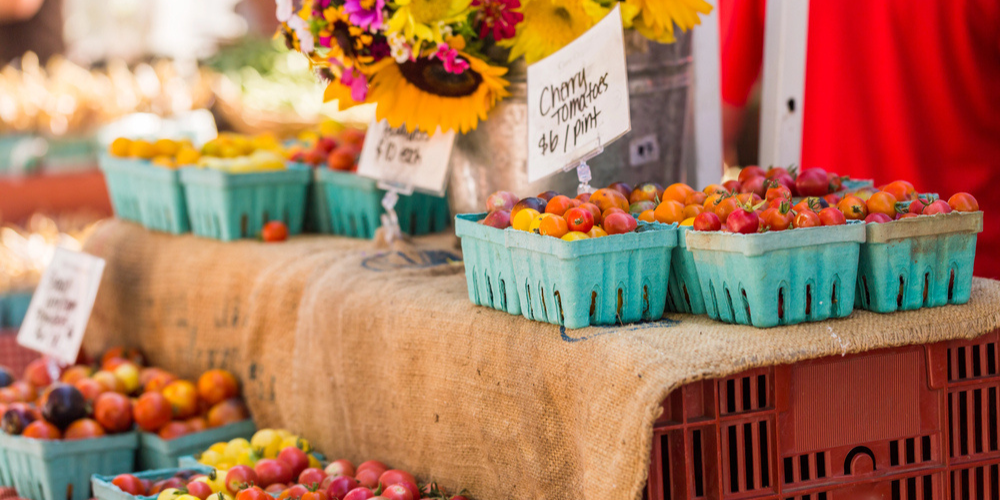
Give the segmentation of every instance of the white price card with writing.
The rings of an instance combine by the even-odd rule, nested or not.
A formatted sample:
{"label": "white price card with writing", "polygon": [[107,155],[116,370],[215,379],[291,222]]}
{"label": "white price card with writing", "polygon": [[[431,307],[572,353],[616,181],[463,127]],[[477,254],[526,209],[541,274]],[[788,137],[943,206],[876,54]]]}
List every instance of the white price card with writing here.
{"label": "white price card with writing", "polygon": [[433,136],[421,131],[408,132],[405,127],[397,128],[391,127],[386,120],[371,123],[366,136],[364,145],[359,161],[358,174],[401,188],[404,192],[412,189],[436,195],[444,195],[449,164],[455,136],[454,131],[442,132],[439,128]]}
{"label": "white price card with writing", "polygon": [[588,158],[628,132],[631,128],[627,74],[621,13],[617,6],[592,28],[556,53],[528,67],[528,126],[529,134],[528,181],[533,182],[571,167]]}
{"label": "white price card with writing", "polygon": [[39,284],[34,293],[26,315],[18,334],[17,341],[22,346],[44,353],[68,364],[75,363],[82,342],[84,333],[91,313],[105,265],[105,260],[86,254],[57,248],[50,264],[46,269]]}

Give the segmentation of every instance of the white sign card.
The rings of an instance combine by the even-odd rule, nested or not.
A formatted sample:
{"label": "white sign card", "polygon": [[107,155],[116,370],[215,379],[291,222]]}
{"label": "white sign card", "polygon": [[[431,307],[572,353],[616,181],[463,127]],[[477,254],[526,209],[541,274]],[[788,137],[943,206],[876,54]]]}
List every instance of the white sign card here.
{"label": "white sign card", "polygon": [[433,136],[421,131],[408,132],[405,127],[393,128],[384,120],[371,124],[367,132],[363,149],[359,161],[358,174],[370,178],[399,187],[401,191],[407,192],[412,189],[436,195],[443,195],[445,190],[449,164],[455,136],[454,131],[442,132],[439,128]]}
{"label": "white sign card", "polygon": [[621,12],[618,5],[591,29],[557,52],[528,67],[528,126],[529,134],[528,181],[533,182],[572,167],[581,161],[591,157],[605,146],[628,132],[631,127],[627,73]]}
{"label": "white sign card", "polygon": [[18,344],[48,355],[67,364],[75,363],[94,303],[105,265],[105,260],[86,254],[57,248],[51,261],[34,293],[17,338]]}

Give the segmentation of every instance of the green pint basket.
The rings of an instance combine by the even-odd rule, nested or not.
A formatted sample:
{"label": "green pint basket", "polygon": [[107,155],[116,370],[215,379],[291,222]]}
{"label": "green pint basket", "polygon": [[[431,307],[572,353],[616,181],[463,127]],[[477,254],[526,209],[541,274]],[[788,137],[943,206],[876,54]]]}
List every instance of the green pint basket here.
{"label": "green pint basket", "polygon": [[215,169],[206,169],[190,167],[181,169],[180,177],[187,200],[192,229],[196,235],[226,241],[230,241],[242,238],[255,238],[259,236],[264,225],[271,221],[282,221],[287,227],[290,235],[301,234],[303,226],[307,194],[311,173],[309,169],[292,165],[287,170],[243,173],[230,173]]}
{"label": "green pint basket", "polygon": [[[379,189],[375,180],[361,176],[355,173],[319,168],[316,173],[316,180],[322,186],[328,217],[329,228],[322,228],[324,233],[368,239],[373,238],[377,229],[381,226],[381,215],[385,213],[381,203],[386,191]],[[414,236],[429,234],[447,229],[449,218],[449,210],[446,198],[415,192],[410,195],[400,195],[395,208],[402,232]]]}
{"label": "green pint basket", "polygon": [[97,438],[67,441],[63,440],[43,440],[0,434],[0,452],[2,456],[0,467],[0,480],[9,481],[9,485],[15,487],[20,497],[35,500],[85,500],[90,498],[91,477],[96,474],[107,475],[130,473],[134,470],[135,453],[138,447],[138,435],[134,432]]}
{"label": "green pint basket", "polygon": [[[98,500],[154,500],[158,496],[131,495],[112,483],[116,475],[93,475],[91,481],[94,497]],[[204,474],[209,474],[213,468],[198,464],[192,467],[182,468],[166,468],[134,473],[135,477],[141,480],[145,479],[153,483],[174,477],[181,473],[191,473],[191,475]]]}
{"label": "green pint basket", "polygon": [[983,212],[953,212],[898,220],[886,223],[867,225],[867,242],[861,246],[855,305],[859,308],[881,313],[965,303],[970,299],[977,235],[983,228]]}
{"label": "green pint basket", "polygon": [[680,226],[678,230],[678,243],[672,252],[666,309],[670,312],[684,313],[700,315],[706,313],[700,282],[694,258],[692,251],[687,248],[685,234],[692,229],[686,226]]}
{"label": "green pint basket", "polygon": [[130,158],[118,158],[105,154],[101,154],[99,164],[105,176],[109,192],[116,215],[120,218],[137,222],[150,229],[177,234],[189,232],[190,228],[186,201],[178,170],[153,165],[150,161]]}
{"label": "green pint basket", "polygon": [[181,456],[189,455],[206,450],[214,443],[230,440],[241,437],[249,440],[257,429],[252,420],[248,419],[227,425],[181,436],[170,440],[165,440],[153,433],[144,432],[140,434],[140,445],[137,457],[137,466],[138,470],[157,469],[164,469],[177,467]]}
{"label": "green pint basket", "polygon": [[521,308],[511,255],[505,243],[505,231],[477,223],[487,215],[487,213],[457,215],[455,221],[455,230],[461,241],[464,264],[470,301],[477,305],[489,307],[516,315],[521,315]]}
{"label": "green pint basket", "polygon": [[12,293],[4,295],[0,295],[0,328],[19,328],[21,325],[26,315],[33,295],[32,291],[20,293]]}
{"label": "green pint basket", "polygon": [[865,239],[865,223],[852,221],[845,225],[807,228],[746,235],[718,231],[710,232],[690,231],[686,232],[686,245],[692,250],[697,267],[706,313],[714,320],[763,328],[850,316],[853,309],[859,250]]}

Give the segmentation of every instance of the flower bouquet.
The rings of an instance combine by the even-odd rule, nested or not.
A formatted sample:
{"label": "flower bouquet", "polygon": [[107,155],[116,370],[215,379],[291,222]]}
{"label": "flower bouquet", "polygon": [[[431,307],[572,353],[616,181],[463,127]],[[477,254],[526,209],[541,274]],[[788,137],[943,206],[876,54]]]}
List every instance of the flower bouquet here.
{"label": "flower bouquet", "polygon": [[619,3],[625,28],[634,29],[648,39],[665,44],[675,41],[675,27],[685,31],[700,23],[698,15],[708,13],[712,7],[703,0],[304,0],[297,12],[292,0],[277,0],[277,14],[287,45],[306,54],[313,68],[329,81],[324,97],[326,101],[337,100],[342,110],[363,103],[377,103],[376,116],[393,126],[433,133],[438,129],[465,133],[475,129],[500,100],[510,95],[505,77],[510,64],[522,58],[528,65],[549,56],[589,29]]}

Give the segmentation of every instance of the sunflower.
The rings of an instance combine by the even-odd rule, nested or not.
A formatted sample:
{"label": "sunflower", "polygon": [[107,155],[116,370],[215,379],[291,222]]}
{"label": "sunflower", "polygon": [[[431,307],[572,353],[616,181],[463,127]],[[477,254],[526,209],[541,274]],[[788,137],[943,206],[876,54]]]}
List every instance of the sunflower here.
{"label": "sunflower", "polygon": [[397,8],[387,24],[389,34],[400,33],[408,40],[414,41],[418,52],[422,43],[432,42],[436,45],[443,42],[446,35],[441,27],[451,24],[464,21],[469,13],[472,0],[396,0],[393,5]]}
{"label": "sunflower", "polygon": [[386,119],[392,127],[406,126],[409,131],[419,130],[433,134],[438,126],[444,131],[454,130],[463,133],[474,130],[501,98],[508,96],[508,82],[502,77],[508,70],[503,67],[492,66],[478,58],[459,50],[458,56],[469,63],[469,67],[459,74],[447,71],[440,59],[424,56],[398,64],[393,58],[387,58],[368,69],[370,86],[368,96],[368,102],[377,102],[376,115],[379,120]]}
{"label": "sunflower", "polygon": [[524,15],[524,22],[518,23],[516,36],[512,39],[505,40],[499,44],[510,48],[510,62],[523,55],[528,65],[544,58],[562,48],[592,27],[596,23],[580,0],[525,0],[521,11]]}
{"label": "sunflower", "polygon": [[686,31],[701,23],[698,14],[709,14],[713,8],[704,0],[624,0],[623,5],[623,16],[626,27],[633,27],[644,36],[652,40],[664,43],[671,43],[675,41],[674,30],[675,23],[682,31]]}

